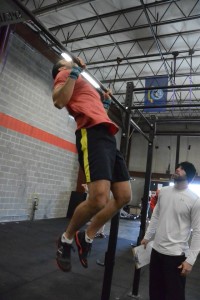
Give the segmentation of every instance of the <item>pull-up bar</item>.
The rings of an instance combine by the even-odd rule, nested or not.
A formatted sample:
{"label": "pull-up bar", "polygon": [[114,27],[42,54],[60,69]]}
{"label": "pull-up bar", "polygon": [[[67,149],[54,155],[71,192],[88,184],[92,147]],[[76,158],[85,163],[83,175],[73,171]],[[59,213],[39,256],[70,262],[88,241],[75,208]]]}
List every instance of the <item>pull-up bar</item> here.
{"label": "pull-up bar", "polygon": [[162,108],[191,108],[200,107],[200,104],[173,104],[175,105],[171,104],[173,105],[147,105],[143,106],[145,105],[139,106],[132,106],[131,109],[147,109]]}
{"label": "pull-up bar", "polygon": [[179,89],[186,88],[200,87],[200,84],[190,84],[188,85],[178,85],[162,86],[156,86],[156,87],[154,86],[142,88],[136,88],[135,87],[134,92],[141,91],[156,90],[161,89],[165,91],[167,91],[169,89],[176,89],[181,88]]}

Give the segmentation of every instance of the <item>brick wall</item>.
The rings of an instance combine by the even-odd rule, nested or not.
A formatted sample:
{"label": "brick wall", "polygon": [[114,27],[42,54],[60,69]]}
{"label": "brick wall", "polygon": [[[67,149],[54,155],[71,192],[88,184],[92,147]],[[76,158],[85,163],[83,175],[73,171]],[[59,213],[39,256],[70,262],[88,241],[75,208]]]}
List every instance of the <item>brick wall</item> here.
{"label": "brick wall", "polygon": [[52,64],[44,57],[33,49],[16,35],[11,35],[7,50],[8,51],[5,66],[1,65],[0,84],[0,199],[0,222],[4,221],[23,220],[29,219],[31,215],[31,209],[34,198],[38,198],[39,202],[38,209],[35,213],[35,219],[62,217],[66,215],[69,200],[71,191],[76,189],[78,169],[77,156],[74,144],[75,140],[74,129],[75,131],[75,122],[68,115],[66,109],[58,110],[53,106],[51,94],[52,90],[52,85],[51,72]]}

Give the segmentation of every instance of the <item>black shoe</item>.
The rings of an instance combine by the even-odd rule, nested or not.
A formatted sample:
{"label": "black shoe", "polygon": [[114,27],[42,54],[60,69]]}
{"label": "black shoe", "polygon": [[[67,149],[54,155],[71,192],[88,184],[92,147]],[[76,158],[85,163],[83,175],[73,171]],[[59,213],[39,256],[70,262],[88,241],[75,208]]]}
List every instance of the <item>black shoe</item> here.
{"label": "black shoe", "polygon": [[90,252],[92,247],[92,243],[87,243],[85,240],[85,232],[83,231],[84,232],[77,231],[75,237],[75,241],[78,248],[78,252],[80,261],[82,265],[84,268],[88,268],[88,266],[87,257]]}
{"label": "black shoe", "polygon": [[56,258],[57,264],[60,269],[65,272],[69,272],[71,269],[71,248],[74,252],[75,251],[74,247],[70,244],[64,243],[61,241],[61,237],[60,237],[57,244],[58,250],[57,248]]}

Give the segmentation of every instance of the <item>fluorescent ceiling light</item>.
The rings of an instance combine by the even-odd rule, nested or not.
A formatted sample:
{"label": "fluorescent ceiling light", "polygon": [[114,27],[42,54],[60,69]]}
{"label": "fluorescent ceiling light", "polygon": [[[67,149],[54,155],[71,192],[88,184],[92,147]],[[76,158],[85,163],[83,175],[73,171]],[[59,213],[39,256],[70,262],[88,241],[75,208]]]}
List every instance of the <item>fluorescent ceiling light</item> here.
{"label": "fluorescent ceiling light", "polygon": [[84,71],[80,74],[85,78],[96,88],[100,88],[100,86],[89,74]]}
{"label": "fluorescent ceiling light", "polygon": [[68,55],[68,54],[63,52],[61,55],[65,60],[69,62],[72,61],[72,57],[71,59],[70,55]]}
{"label": "fluorescent ceiling light", "polygon": [[[84,78],[90,82],[95,88],[100,88],[100,86],[89,74],[84,71],[80,74],[84,77]],[[63,52],[61,55],[65,60],[70,62],[71,60],[72,62],[72,58],[68,54]]]}

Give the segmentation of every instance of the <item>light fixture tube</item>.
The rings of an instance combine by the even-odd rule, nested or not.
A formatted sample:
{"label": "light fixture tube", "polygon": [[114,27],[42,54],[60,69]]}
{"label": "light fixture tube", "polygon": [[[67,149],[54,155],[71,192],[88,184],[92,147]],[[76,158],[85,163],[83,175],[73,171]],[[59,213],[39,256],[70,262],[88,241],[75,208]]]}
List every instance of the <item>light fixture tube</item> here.
{"label": "light fixture tube", "polygon": [[80,74],[84,77],[84,78],[90,82],[97,90],[98,88],[99,90],[100,86],[89,74],[84,71]]}
{"label": "light fixture tube", "polygon": [[70,55],[68,55],[68,54],[63,52],[61,55],[65,60],[69,62],[72,61],[72,57],[71,59]]}
{"label": "light fixture tube", "polygon": [[[100,87],[100,85],[86,72],[84,71],[80,74],[88,81],[97,89],[101,88]],[[63,52],[61,55],[65,60],[70,62],[71,60],[72,62],[72,58],[68,54]]]}

